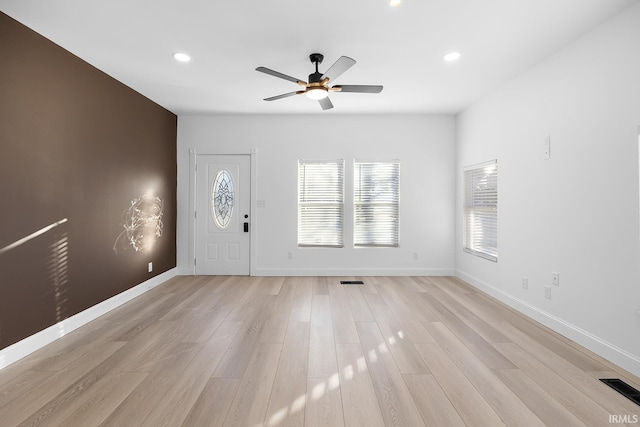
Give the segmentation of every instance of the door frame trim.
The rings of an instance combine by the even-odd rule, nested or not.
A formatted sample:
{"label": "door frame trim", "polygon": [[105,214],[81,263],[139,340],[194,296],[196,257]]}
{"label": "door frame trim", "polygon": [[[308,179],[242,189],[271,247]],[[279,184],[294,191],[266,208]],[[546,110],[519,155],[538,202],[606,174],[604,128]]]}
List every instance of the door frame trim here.
{"label": "door frame trim", "polygon": [[256,247],[257,225],[255,203],[257,191],[257,180],[256,176],[257,164],[257,148],[251,148],[249,152],[243,152],[219,150],[199,149],[192,147],[189,150],[189,240],[188,261],[189,265],[188,270],[191,275],[195,275],[196,271],[195,261],[196,247],[196,224],[195,217],[197,197],[196,178],[197,157],[200,155],[250,155],[250,161],[250,235],[249,276],[255,276],[257,255]]}

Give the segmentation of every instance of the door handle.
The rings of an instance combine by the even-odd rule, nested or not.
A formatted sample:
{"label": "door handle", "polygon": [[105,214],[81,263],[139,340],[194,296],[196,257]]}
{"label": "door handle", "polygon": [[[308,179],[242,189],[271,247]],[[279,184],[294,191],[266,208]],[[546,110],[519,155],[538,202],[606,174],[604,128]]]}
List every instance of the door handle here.
{"label": "door handle", "polygon": [[249,230],[249,224],[250,223],[246,222],[244,224],[244,231],[246,234]]}

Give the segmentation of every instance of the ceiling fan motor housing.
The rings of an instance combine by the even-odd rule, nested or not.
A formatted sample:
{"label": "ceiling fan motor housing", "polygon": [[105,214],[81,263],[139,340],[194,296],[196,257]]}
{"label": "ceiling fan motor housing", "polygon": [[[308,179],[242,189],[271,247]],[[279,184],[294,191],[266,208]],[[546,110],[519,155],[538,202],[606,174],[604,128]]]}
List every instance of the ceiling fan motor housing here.
{"label": "ceiling fan motor housing", "polygon": [[322,79],[323,74],[318,72],[313,72],[315,73],[310,74],[308,78],[309,83],[320,83]]}

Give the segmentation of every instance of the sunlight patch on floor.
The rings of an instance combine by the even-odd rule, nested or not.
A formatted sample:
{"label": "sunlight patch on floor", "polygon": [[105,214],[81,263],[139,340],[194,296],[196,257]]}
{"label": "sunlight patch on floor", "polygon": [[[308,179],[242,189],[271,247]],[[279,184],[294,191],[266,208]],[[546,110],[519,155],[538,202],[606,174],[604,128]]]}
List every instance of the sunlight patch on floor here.
{"label": "sunlight patch on floor", "polygon": [[314,387],[311,394],[311,399],[314,401],[319,400],[324,395],[326,388],[326,384],[325,382],[321,382]]}
{"label": "sunlight patch on floor", "polygon": [[352,365],[347,365],[343,370],[343,375],[345,379],[345,380],[350,381],[354,378],[354,370]]}
{"label": "sunlight patch on floor", "polygon": [[302,410],[303,410],[306,405],[306,394],[304,394],[295,399],[291,406],[290,414],[296,413]]}
{"label": "sunlight patch on floor", "polygon": [[280,424],[286,417],[288,413],[288,408],[285,407],[277,411],[269,418],[267,426],[276,426]]}
{"label": "sunlight patch on floor", "polygon": [[[349,382],[354,380],[356,375],[364,373],[368,371],[368,363],[376,363],[378,362],[379,355],[389,353],[389,348],[385,342],[381,342],[376,348],[370,349],[367,353],[369,362],[365,356],[360,356],[352,363],[345,366],[342,370],[342,379],[339,371],[335,373],[324,380],[316,378],[319,382],[304,394],[300,395],[287,407],[283,407],[272,413],[268,418],[264,424],[255,425],[255,427],[261,426],[276,427],[286,423],[287,417],[304,410],[308,402],[315,402],[321,399],[328,393],[339,389],[341,380],[345,382]],[[405,336],[404,331],[400,330],[386,340],[390,346],[398,344],[398,339],[404,340]]]}
{"label": "sunlight patch on floor", "polygon": [[358,372],[361,373],[367,370],[367,365],[364,356],[362,356],[358,358],[356,362],[357,364]]}
{"label": "sunlight patch on floor", "polygon": [[340,386],[339,374],[337,373],[335,374],[334,374],[329,378],[327,382],[329,391],[332,391],[336,389]]}

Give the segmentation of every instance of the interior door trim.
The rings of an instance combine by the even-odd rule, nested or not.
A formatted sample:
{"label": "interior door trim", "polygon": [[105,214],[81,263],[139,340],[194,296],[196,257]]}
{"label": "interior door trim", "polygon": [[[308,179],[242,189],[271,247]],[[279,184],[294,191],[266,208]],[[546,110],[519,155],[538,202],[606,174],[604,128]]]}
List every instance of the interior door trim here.
{"label": "interior door trim", "polygon": [[196,205],[196,177],[197,157],[200,155],[250,155],[250,217],[251,221],[250,228],[250,253],[249,258],[250,276],[255,276],[257,261],[257,252],[256,248],[257,236],[257,209],[255,209],[255,203],[257,192],[257,179],[256,175],[257,167],[257,148],[251,148],[249,152],[202,149],[191,147],[189,150],[189,234],[188,269],[192,276],[196,274],[195,256],[196,252],[196,223],[195,219]]}

